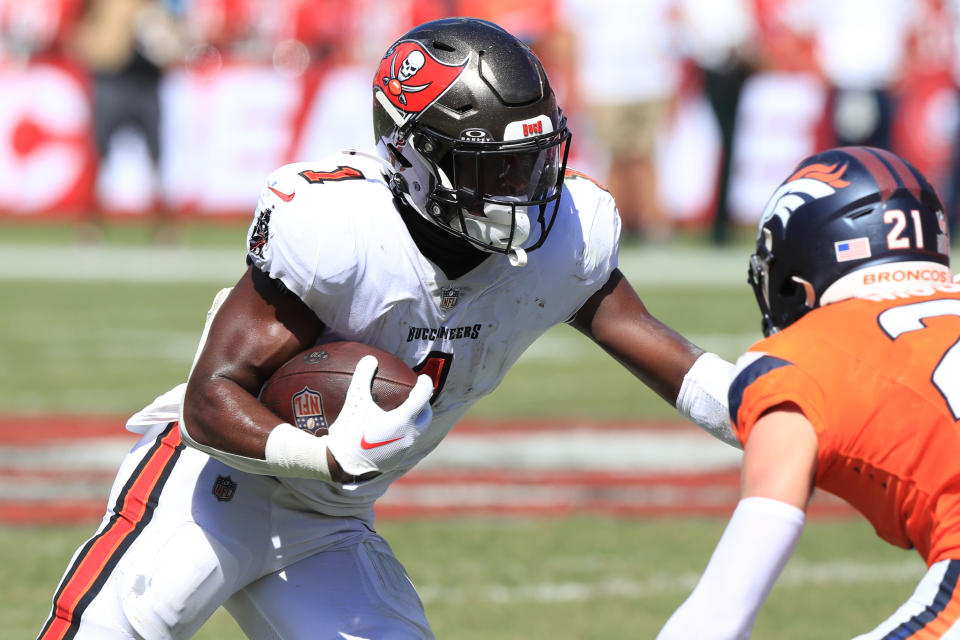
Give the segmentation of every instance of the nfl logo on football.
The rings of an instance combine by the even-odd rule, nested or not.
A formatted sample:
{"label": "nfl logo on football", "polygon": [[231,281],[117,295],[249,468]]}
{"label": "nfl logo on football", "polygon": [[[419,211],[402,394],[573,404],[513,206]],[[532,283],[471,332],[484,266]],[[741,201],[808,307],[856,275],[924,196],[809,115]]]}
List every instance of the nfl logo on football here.
{"label": "nfl logo on football", "polygon": [[446,287],[441,289],[440,298],[440,308],[445,311],[452,309],[457,303],[461,294],[461,290],[456,287]]}
{"label": "nfl logo on football", "polygon": [[321,394],[305,386],[301,391],[294,395],[291,400],[293,412],[297,427],[314,434],[321,428],[328,428],[324,416]]}

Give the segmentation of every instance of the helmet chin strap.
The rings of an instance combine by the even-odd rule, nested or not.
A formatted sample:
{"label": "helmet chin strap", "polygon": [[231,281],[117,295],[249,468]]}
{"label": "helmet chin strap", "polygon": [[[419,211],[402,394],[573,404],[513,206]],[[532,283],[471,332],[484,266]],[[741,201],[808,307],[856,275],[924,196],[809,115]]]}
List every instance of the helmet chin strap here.
{"label": "helmet chin strap", "polygon": [[805,304],[808,308],[813,309],[816,303],[816,294],[813,285],[806,280],[798,276],[795,275],[790,278],[803,287],[805,294]]}
{"label": "helmet chin strap", "polygon": [[463,228],[459,219],[454,221],[454,226],[464,233],[493,247],[506,248],[508,243],[512,246],[506,253],[511,266],[522,267],[527,264],[527,252],[518,246],[527,240],[530,234],[530,220],[525,207],[511,207],[506,205],[487,203],[484,207],[484,217],[469,214],[465,209],[462,216]]}
{"label": "helmet chin strap", "polygon": [[512,266],[519,267],[524,267],[527,263],[527,253],[521,248],[512,248],[507,254],[509,262]]}

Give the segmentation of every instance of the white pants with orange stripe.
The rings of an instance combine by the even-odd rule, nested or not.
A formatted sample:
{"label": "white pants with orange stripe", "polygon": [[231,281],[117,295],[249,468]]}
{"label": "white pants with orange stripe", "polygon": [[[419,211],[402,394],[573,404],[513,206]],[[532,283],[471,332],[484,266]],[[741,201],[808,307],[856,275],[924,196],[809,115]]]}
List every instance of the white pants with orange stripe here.
{"label": "white pants with orange stripe", "polygon": [[94,536],[76,551],[54,595],[52,611],[39,636],[42,640],[143,638],[150,640],[190,638],[220,605],[224,605],[251,639],[417,639],[433,637],[416,591],[388,544],[373,530],[371,519],[332,517],[304,509],[274,478],[243,473],[182,444],[176,424],[156,436],[142,439],[123,462],[110,495],[108,511]]}
{"label": "white pants with orange stripe", "polygon": [[960,560],[942,560],[932,565],[910,598],[890,617],[869,633],[857,636],[854,640],[926,640],[941,639],[960,640],[960,564]]}

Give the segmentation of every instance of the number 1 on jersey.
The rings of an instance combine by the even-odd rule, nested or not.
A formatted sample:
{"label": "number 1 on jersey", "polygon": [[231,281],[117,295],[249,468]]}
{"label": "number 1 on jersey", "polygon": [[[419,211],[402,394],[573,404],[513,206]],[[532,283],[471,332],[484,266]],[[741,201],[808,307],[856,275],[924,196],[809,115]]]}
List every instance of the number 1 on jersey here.
{"label": "number 1 on jersey", "polygon": [[424,360],[417,365],[413,367],[413,371],[418,374],[423,374],[429,376],[433,382],[434,391],[430,399],[431,405],[439,395],[443,387],[453,360],[453,354],[437,351],[431,351]]}

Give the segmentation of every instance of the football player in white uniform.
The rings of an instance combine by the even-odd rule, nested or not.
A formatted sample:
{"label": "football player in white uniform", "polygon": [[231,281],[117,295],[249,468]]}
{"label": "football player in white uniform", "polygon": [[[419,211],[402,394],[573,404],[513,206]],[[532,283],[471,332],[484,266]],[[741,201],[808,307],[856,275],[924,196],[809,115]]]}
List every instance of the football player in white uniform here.
{"label": "football player in white uniform", "polygon": [[[651,316],[617,267],[619,220],[612,196],[597,184],[565,167],[570,134],[538,58],[516,38],[487,21],[455,18],[427,23],[411,30],[389,48],[372,80],[376,150],[347,152],[278,169],[266,180],[248,236],[248,268],[237,284],[215,300],[188,383],[168,392],[130,420],[127,427],[144,435],[120,468],[101,527],[75,554],[56,592],[41,638],[187,638],[222,604],[251,638],[431,638],[431,631],[416,591],[386,542],[374,530],[372,504],[400,477],[437,446],[473,403],[493,390],[528,346],[551,326],[565,322],[580,330],[690,419],[732,444],[725,396],[732,365],[698,348]],[[283,423],[256,399],[261,386],[289,357],[321,341],[356,340],[393,352],[422,375],[403,406],[386,413],[373,404],[368,388],[377,361],[369,356],[358,364],[344,410],[322,438]]]}

